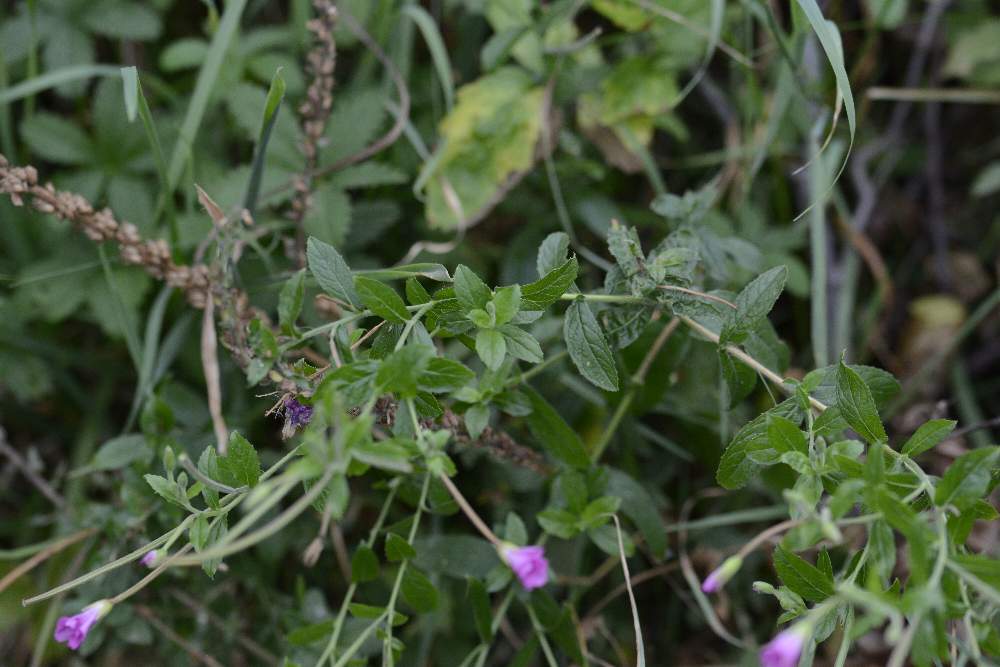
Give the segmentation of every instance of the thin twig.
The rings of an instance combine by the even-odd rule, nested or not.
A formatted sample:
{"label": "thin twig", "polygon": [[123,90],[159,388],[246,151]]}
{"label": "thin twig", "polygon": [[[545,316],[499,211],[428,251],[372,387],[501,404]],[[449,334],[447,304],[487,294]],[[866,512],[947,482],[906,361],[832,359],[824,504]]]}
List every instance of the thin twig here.
{"label": "thin twig", "polygon": [[217,343],[214,314],[214,302],[213,297],[210,292],[207,297],[203,317],[201,337],[201,355],[203,371],[206,381],[208,405],[217,442],[217,451],[221,456],[226,454],[229,435],[222,411],[221,386],[221,379],[217,354]]}
{"label": "thin twig", "polygon": [[[197,600],[180,589],[173,589],[169,592],[179,601],[195,613],[203,615],[206,620],[221,631],[227,632],[231,629],[228,624],[219,617],[214,614]],[[236,633],[235,638],[247,651],[268,664],[277,665],[281,662],[279,658],[242,633]]]}
{"label": "thin twig", "polygon": [[97,532],[97,528],[89,528],[72,534],[50,545],[7,573],[0,581],[0,594],[4,591],[9,585],[57,553]]}
{"label": "thin twig", "polygon": [[223,667],[222,663],[199,649],[179,635],[168,625],[161,620],[159,618],[152,609],[144,605],[134,605],[135,611],[145,618],[148,622],[162,634],[180,647],[186,652],[195,660],[209,667]]}
{"label": "thin twig", "polygon": [[56,506],[60,508],[64,506],[65,500],[46,480],[35,472],[21,454],[9,444],[6,432],[0,425],[0,453],[7,457],[15,467],[19,469],[28,480],[32,484]]}

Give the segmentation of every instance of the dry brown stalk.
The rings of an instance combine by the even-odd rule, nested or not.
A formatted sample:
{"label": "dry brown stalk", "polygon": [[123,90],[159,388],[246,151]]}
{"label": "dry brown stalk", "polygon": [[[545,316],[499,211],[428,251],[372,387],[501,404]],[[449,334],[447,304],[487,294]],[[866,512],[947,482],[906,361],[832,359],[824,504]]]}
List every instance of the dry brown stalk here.
{"label": "dry brown stalk", "polygon": [[204,265],[177,265],[172,259],[169,246],[162,240],[143,240],[134,224],[117,221],[109,208],[97,210],[83,197],[74,193],[56,190],[52,184],[39,185],[37,170],[31,166],[22,167],[12,166],[4,156],[0,153],[0,194],[8,194],[15,206],[22,206],[26,199],[32,207],[41,212],[54,215],[75,225],[92,241],[101,242],[114,239],[118,244],[122,261],[126,264],[142,266],[150,275],[182,290],[191,304],[198,308],[203,308],[210,285],[209,268]]}
{"label": "dry brown stalk", "polygon": [[301,148],[305,158],[304,170],[293,182],[294,192],[289,216],[296,224],[296,257],[300,265],[304,264],[305,234],[302,222],[312,205],[312,188],[313,174],[318,164],[319,147],[332,106],[332,91],[335,83],[334,74],[336,63],[336,48],[333,31],[337,16],[337,10],[331,0],[313,0],[316,17],[307,22],[307,29],[314,34],[314,46],[306,58],[306,70],[312,77],[305,99],[299,107],[302,129],[304,137]]}

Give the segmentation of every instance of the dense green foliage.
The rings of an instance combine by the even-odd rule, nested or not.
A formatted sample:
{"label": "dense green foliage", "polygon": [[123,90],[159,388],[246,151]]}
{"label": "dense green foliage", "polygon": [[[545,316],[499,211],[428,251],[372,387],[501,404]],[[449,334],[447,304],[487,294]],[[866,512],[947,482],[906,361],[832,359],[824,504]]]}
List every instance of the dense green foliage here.
{"label": "dense green foliage", "polygon": [[[1000,562],[994,524],[1000,450],[991,440],[999,396],[997,341],[1000,158],[998,104],[1000,23],[989,0],[919,3],[906,0],[445,0],[441,1],[37,0],[0,8],[0,576],[0,645],[6,665],[80,664],[52,635],[92,664],[394,666],[757,664],[993,664],[1000,659]],[[550,568],[540,582],[538,544]]]}

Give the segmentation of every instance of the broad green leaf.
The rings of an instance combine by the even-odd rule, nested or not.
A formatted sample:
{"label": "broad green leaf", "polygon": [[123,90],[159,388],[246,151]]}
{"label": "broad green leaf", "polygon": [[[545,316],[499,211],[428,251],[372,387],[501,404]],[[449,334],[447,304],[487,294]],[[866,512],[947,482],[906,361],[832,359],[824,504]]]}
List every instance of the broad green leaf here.
{"label": "broad green leaf", "polygon": [[809,447],[806,436],[795,423],[778,415],[768,415],[767,431],[772,447],[781,453],[790,452],[797,452],[808,455]]}
{"label": "broad green leaf", "polygon": [[150,474],[145,474],[144,478],[151,488],[160,496],[166,500],[181,507],[187,508],[187,501],[183,490],[179,488],[176,482],[172,482],[161,476]]}
{"label": "broad green leaf", "polygon": [[465,534],[437,534],[415,540],[414,548],[418,555],[412,561],[423,570],[458,578],[484,578],[500,561],[496,551],[489,542],[481,538]]}
{"label": "broad green leaf", "polygon": [[295,323],[302,309],[304,298],[304,288],[305,270],[301,269],[291,276],[284,285],[279,296],[278,312],[280,325],[283,331],[290,334],[294,331]]}
{"label": "broad green leaf", "polygon": [[429,364],[434,354],[434,348],[428,345],[416,344],[409,344],[398,350],[394,351],[383,360],[376,376],[376,382],[381,390],[394,393],[403,398],[411,398],[416,395],[422,374]]}
{"label": "broad green leaf", "polygon": [[454,285],[455,296],[466,311],[474,309],[485,309],[486,305],[492,298],[492,293],[489,287],[470,269],[464,265],[459,265],[455,270]]}
{"label": "broad green leaf", "polygon": [[226,484],[236,487],[246,486],[251,487],[255,486],[259,481],[261,470],[257,453],[252,444],[238,432],[232,431],[226,455],[218,458],[220,481]]}
{"label": "broad green leaf", "polygon": [[493,297],[493,303],[495,310],[496,326],[503,325],[511,321],[521,308],[521,287],[517,284],[509,286],[501,287],[497,289]]}
{"label": "broad green leaf", "polygon": [[98,449],[88,469],[94,470],[117,470],[137,461],[149,461],[154,453],[143,434],[126,434],[107,441]]}
{"label": "broad green leaf", "polygon": [[475,343],[477,354],[486,366],[492,370],[498,369],[503,362],[506,352],[506,341],[503,335],[498,331],[490,329],[480,329],[477,334]]}
{"label": "broad green leaf", "polygon": [[613,355],[595,316],[586,301],[578,300],[573,302],[567,310],[564,321],[564,336],[570,356],[581,374],[595,386],[610,391],[618,391],[618,375]]}
{"label": "broad green leaf", "polygon": [[416,554],[414,547],[402,537],[394,533],[390,532],[386,537],[385,549],[386,553],[386,558],[391,562],[399,562],[408,559],[413,558]]}
{"label": "broad green leaf", "polygon": [[763,466],[776,464],[781,456],[771,444],[767,434],[768,419],[770,415],[776,415],[791,419],[800,418],[798,408],[794,399],[787,399],[776,407],[760,415],[745,425],[736,433],[724,452],[717,471],[717,479],[724,488],[733,489],[744,486]]}
{"label": "broad green leaf", "polygon": [[871,392],[859,374],[842,362],[839,367],[837,379],[836,404],[841,415],[850,426],[860,435],[871,443],[883,442],[888,440],[880,418]]}
{"label": "broad green leaf", "polygon": [[450,282],[452,278],[444,265],[438,263],[422,262],[395,266],[383,269],[359,270],[356,274],[379,280],[408,279],[415,277],[423,277],[440,282]]}
{"label": "broad green leaf", "polygon": [[81,165],[93,160],[96,149],[90,138],[75,125],[54,114],[44,111],[40,111],[23,121],[20,125],[21,137],[34,154],[49,161],[62,164]]}
{"label": "broad green leaf", "polygon": [[553,457],[571,466],[582,468],[588,467],[590,463],[586,450],[579,436],[541,395],[531,387],[525,386],[524,391],[532,404],[532,413],[526,417],[529,428],[534,436]]}
{"label": "broad green leaf", "polygon": [[750,367],[734,358],[724,350],[718,349],[719,362],[728,395],[728,406],[731,410],[751,393],[757,382],[757,373]]}
{"label": "broad green leaf", "polygon": [[769,313],[783,290],[788,272],[784,265],[772,268],[754,279],[740,292],[735,301],[736,310],[730,309],[720,335],[720,345],[732,342],[741,343]]}
{"label": "broad green leaf", "polygon": [[528,332],[514,325],[503,325],[497,329],[503,336],[506,341],[506,351],[516,358],[532,363],[540,363],[543,359],[543,351],[537,340]]}
{"label": "broad green leaf", "polygon": [[773,555],[774,567],[782,581],[786,586],[806,600],[819,603],[834,594],[834,582],[820,570],[783,546],[779,545],[775,550]]}
{"label": "broad green leaf", "polygon": [[[553,232],[544,239],[538,250],[536,261],[536,268],[539,276],[543,278],[565,264],[570,243],[568,235],[564,232]],[[525,294],[522,290],[522,299]]]}
{"label": "broad green leaf", "polygon": [[396,291],[382,282],[362,276],[355,276],[354,285],[363,304],[374,313],[389,322],[403,323],[410,319],[410,315],[405,303]]}
{"label": "broad green leaf", "polygon": [[635,479],[623,472],[615,469],[608,469],[608,482],[605,493],[620,499],[622,512],[638,527],[655,558],[663,559],[668,545],[664,521],[657,509],[657,504],[649,492]]}
{"label": "broad green leaf", "polygon": [[429,360],[426,367],[418,378],[418,385],[419,389],[433,393],[442,393],[454,391],[464,386],[475,377],[474,372],[459,362],[449,359],[436,357]]}
{"label": "broad green leaf", "polygon": [[578,260],[572,257],[547,273],[539,280],[524,286],[521,290],[521,309],[527,311],[534,311],[543,310],[560,299],[561,295],[571,287],[576,279],[578,272]]}
{"label": "broad green leaf", "polygon": [[[377,619],[381,617],[386,613],[387,609],[384,607],[369,605],[358,603],[351,603],[349,606],[349,612],[353,617],[361,619]],[[410,617],[394,611],[392,615],[392,626],[398,626],[404,624]],[[330,627],[326,633],[328,637],[332,628],[332,620]]]}
{"label": "broad green leaf", "polygon": [[544,99],[544,91],[526,71],[515,67],[504,67],[460,88],[457,94],[457,103],[440,124],[439,131],[442,147],[427,184],[426,215],[432,227],[439,229],[456,229],[485,216],[503,193],[533,165],[541,129]]}
{"label": "broad green leaf", "polygon": [[355,308],[361,306],[361,299],[354,286],[353,276],[348,266],[340,254],[334,247],[310,236],[307,243],[307,258],[310,271],[316,279],[321,289],[328,294]]}
{"label": "broad green leaf", "polygon": [[[864,365],[848,364],[850,368],[858,374],[869,388],[878,407],[883,407],[899,392],[900,386],[897,380],[889,373],[879,368]],[[839,368],[839,364],[833,364],[810,372],[802,379],[802,387],[818,400],[827,404],[835,404],[837,395],[837,383]]]}
{"label": "broad green leaf", "polygon": [[362,544],[355,552],[351,560],[351,578],[353,583],[361,583],[374,580],[378,577],[379,569],[379,563],[378,558],[374,551],[369,546]]}
{"label": "broad green leaf", "polygon": [[481,641],[488,644],[493,638],[492,622],[493,618],[488,594],[485,587],[478,579],[469,578],[467,594],[472,610],[477,631]]}
{"label": "broad green leaf", "polygon": [[901,448],[901,453],[907,456],[915,457],[931,449],[945,439],[953,430],[956,424],[955,420],[939,419],[933,419],[920,426]]}
{"label": "broad green leaf", "polygon": [[934,501],[937,506],[953,504],[957,505],[970,500],[977,500],[983,497],[989,489],[992,476],[996,471],[998,458],[1000,454],[1000,447],[994,446],[977,449],[962,455],[950,465],[937,485]]}
{"label": "broad green leaf", "polygon": [[425,613],[433,611],[438,606],[438,592],[428,577],[411,565],[404,574],[401,589],[402,595],[405,602],[418,612]]}

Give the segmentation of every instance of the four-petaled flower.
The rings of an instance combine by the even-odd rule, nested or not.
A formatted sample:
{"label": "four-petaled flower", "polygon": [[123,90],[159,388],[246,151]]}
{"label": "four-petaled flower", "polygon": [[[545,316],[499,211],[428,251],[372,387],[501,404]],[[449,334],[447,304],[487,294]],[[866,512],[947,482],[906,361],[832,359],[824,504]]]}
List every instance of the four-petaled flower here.
{"label": "four-petaled flower", "polygon": [[760,660],[763,667],[794,667],[798,664],[804,643],[811,630],[807,623],[800,623],[776,635],[761,651]]}
{"label": "four-petaled flower", "polygon": [[159,551],[154,549],[148,552],[141,558],[140,563],[145,566],[149,568],[155,567],[159,558]]}
{"label": "four-petaled flower", "polygon": [[54,636],[57,641],[66,643],[69,648],[75,650],[82,645],[92,627],[104,616],[109,612],[113,605],[110,601],[103,599],[89,605],[76,615],[62,617],[58,619]]}
{"label": "four-petaled flower", "polygon": [[518,547],[514,545],[505,543],[500,549],[501,556],[511,568],[526,590],[530,590],[544,586],[548,582],[549,570],[548,562],[545,556],[543,546],[536,546]]}

